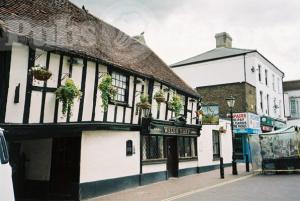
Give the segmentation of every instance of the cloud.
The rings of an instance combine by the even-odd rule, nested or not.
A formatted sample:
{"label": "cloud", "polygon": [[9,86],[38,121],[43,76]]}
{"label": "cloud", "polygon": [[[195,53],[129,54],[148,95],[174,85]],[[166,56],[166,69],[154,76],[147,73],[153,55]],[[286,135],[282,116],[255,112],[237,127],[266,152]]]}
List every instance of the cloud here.
{"label": "cloud", "polygon": [[226,31],[233,37],[233,45],[238,48],[257,49],[282,70],[286,73],[286,80],[295,79],[300,79],[300,62],[299,58],[300,52],[300,45],[297,37],[300,32],[300,2],[297,0],[242,0],[228,0],[224,1],[216,0],[188,0],[184,1],[180,0],[119,0],[115,1],[111,0],[74,0],[79,5],[84,3],[88,10],[105,21],[117,27],[130,35],[136,35],[144,31],[147,43],[163,60],[170,64],[207,51],[215,47],[215,42],[214,35],[219,32]]}

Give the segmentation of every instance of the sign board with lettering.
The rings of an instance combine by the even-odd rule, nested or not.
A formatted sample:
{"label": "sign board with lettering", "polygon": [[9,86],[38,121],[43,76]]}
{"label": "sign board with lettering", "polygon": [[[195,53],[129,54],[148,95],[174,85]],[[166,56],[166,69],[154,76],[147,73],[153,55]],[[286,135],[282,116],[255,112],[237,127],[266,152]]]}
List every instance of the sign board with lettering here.
{"label": "sign board with lettering", "polygon": [[200,130],[201,126],[189,125],[181,125],[179,126],[174,123],[167,122],[154,120],[152,121],[143,121],[143,126],[142,133],[144,134],[157,135],[161,135],[180,136],[191,136],[196,137],[200,135]]}
{"label": "sign board with lettering", "polygon": [[258,115],[251,113],[234,113],[233,116],[233,122],[235,133],[247,134],[247,133],[251,134],[258,133],[261,128],[260,127],[260,118]]}

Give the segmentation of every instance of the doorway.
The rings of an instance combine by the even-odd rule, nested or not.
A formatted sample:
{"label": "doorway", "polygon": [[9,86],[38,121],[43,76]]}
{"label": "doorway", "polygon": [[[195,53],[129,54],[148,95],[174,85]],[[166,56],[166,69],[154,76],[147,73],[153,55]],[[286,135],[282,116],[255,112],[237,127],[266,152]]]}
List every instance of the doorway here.
{"label": "doorway", "polygon": [[178,160],[177,143],[177,138],[175,137],[168,137],[166,138],[167,150],[167,167],[168,177],[178,177]]}
{"label": "doorway", "polygon": [[62,138],[53,138],[52,161],[51,166],[50,187],[50,191],[49,193],[51,198],[60,199],[68,199],[77,200],[78,198],[79,185],[80,163],[80,155],[81,141],[81,137],[66,137]]}

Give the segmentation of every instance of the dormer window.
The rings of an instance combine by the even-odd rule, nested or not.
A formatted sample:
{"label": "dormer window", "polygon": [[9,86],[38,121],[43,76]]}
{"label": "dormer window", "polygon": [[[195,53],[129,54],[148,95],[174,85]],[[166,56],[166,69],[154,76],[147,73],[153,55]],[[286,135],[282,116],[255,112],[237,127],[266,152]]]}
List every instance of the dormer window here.
{"label": "dormer window", "polygon": [[128,99],[128,77],[125,75],[118,72],[112,72],[112,85],[117,89],[117,93],[115,99],[115,101],[119,102],[126,103]]}

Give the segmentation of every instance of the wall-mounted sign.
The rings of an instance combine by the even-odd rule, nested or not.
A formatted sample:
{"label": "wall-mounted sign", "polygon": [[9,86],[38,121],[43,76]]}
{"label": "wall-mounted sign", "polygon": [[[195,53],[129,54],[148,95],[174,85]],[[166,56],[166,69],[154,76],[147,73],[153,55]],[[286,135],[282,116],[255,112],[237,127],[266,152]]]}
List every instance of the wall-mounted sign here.
{"label": "wall-mounted sign", "polygon": [[203,105],[202,108],[203,113],[202,120],[202,124],[205,125],[219,125],[219,105]]}
{"label": "wall-mounted sign", "polygon": [[190,136],[199,136],[200,134],[200,126],[196,126],[188,125],[182,126],[170,125],[169,123],[167,124],[163,124],[166,122],[150,121],[143,121],[143,127],[142,132],[143,134],[158,135],[171,135]]}
{"label": "wall-mounted sign", "polygon": [[261,118],[261,125],[269,126],[273,127],[274,123],[273,119],[269,117],[264,116],[262,117]]}
{"label": "wall-mounted sign", "polygon": [[177,135],[194,136],[198,136],[199,131],[197,130],[199,129],[191,128],[178,127],[170,126],[166,126],[151,124],[151,126],[149,134],[154,135]]}
{"label": "wall-mounted sign", "polygon": [[234,113],[233,116],[233,123],[235,131],[235,133],[239,133],[244,134],[248,133],[249,134],[258,133],[260,129],[260,118],[258,115],[250,113]]}

